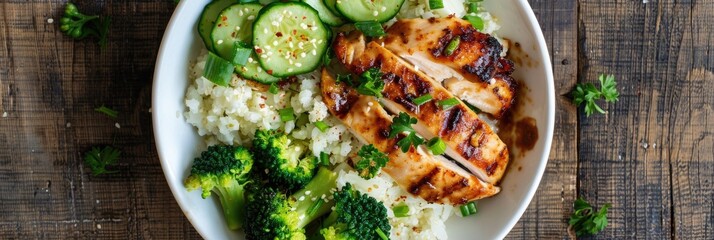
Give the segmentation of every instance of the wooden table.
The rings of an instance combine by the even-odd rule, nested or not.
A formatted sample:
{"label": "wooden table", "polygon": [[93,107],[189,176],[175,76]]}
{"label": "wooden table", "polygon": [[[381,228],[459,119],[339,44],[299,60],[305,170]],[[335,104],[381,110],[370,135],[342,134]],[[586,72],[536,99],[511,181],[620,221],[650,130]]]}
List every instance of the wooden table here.
{"label": "wooden table", "polygon": [[[567,222],[575,197],[580,196],[597,205],[611,203],[610,224],[597,238],[690,239],[714,239],[714,59],[714,0],[685,1],[651,0],[647,3],[637,0],[530,0],[547,39],[553,62],[558,106],[555,137],[547,170],[536,195],[527,211],[508,237],[523,239],[567,239]],[[92,41],[73,41],[57,30],[64,0],[3,0],[0,5],[0,114],[7,113],[0,121],[0,239],[16,238],[167,239],[200,238],[175,203],[162,173],[154,146],[150,111],[151,84],[155,58],[164,29],[175,6],[173,0],[77,1],[82,10],[110,15],[113,19],[108,48],[102,50]],[[600,73],[616,74],[621,101],[604,107],[610,114],[585,117],[571,102],[568,94],[577,82],[594,82]],[[94,177],[83,163],[83,153],[95,144],[112,144],[124,151],[116,174]],[[92,110],[101,105],[109,106],[120,111],[119,119],[111,119]]]}

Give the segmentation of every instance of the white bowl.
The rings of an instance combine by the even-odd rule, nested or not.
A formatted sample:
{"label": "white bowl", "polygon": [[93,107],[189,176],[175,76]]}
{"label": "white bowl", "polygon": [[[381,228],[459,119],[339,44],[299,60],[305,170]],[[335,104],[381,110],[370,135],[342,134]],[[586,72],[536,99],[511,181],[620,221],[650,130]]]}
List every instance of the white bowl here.
{"label": "white bowl", "polygon": [[[467,218],[453,217],[447,223],[450,239],[503,239],[526,209],[536,190],[546,166],[553,133],[555,108],[553,76],[548,51],[542,33],[532,10],[526,0],[486,0],[484,6],[499,19],[502,28],[498,31],[499,35],[520,43],[523,49],[535,63],[528,66],[517,66],[515,77],[525,82],[528,88],[527,98],[532,100],[525,109],[525,114],[536,119],[540,137],[533,150],[527,152],[524,156],[514,160],[512,164],[520,166],[518,172],[512,167],[506,175],[501,185],[503,191],[493,198],[479,201],[479,214]],[[153,86],[152,105],[153,123],[156,145],[166,179],[176,200],[186,216],[200,234],[207,239],[243,239],[243,234],[228,229],[224,222],[218,201],[205,200],[200,197],[200,191],[188,192],[184,189],[182,182],[187,175],[193,158],[197,155],[201,141],[194,128],[184,121],[182,114],[185,108],[183,100],[189,81],[189,66],[191,61],[196,58],[203,46],[196,30],[196,23],[203,8],[210,0],[181,1],[175,11],[165,32],[157,59]]]}

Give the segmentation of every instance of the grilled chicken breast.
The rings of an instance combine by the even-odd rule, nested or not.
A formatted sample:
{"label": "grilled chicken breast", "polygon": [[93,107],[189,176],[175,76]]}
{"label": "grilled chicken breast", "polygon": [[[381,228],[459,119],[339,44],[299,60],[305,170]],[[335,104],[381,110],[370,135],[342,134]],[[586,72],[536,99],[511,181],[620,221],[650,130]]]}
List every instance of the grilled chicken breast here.
{"label": "grilled chicken breast", "polygon": [[[353,35],[349,37],[340,34],[333,45],[338,59],[345,65],[347,69],[356,74],[361,74],[371,68],[378,68],[383,74],[382,80],[386,83],[382,93],[384,97],[380,100],[386,108],[393,112],[405,112],[419,120],[415,128],[418,133],[427,138],[438,136],[443,139],[447,146],[446,154],[464,166],[482,180],[492,184],[498,183],[504,172],[509,160],[509,155],[507,147],[493,131],[489,125],[484,122],[467,106],[461,102],[454,106],[447,109],[437,106],[439,101],[454,98],[452,94],[430,77],[421,72],[416,70],[409,64],[376,42],[365,43],[363,37]],[[434,100],[419,106],[414,104],[413,99],[430,93]]]}
{"label": "grilled chicken breast", "polygon": [[[399,20],[387,30],[387,35],[382,41],[385,47],[416,66],[437,81],[442,82],[449,91],[483,111],[499,118],[510,109],[515,96],[516,84],[510,75],[515,70],[512,62],[500,56],[503,48],[497,39],[487,34],[478,32],[469,22],[452,16],[447,18],[415,19],[403,19]],[[451,41],[458,38],[458,47],[454,49],[452,54],[448,55],[446,49]]]}
{"label": "grilled chicken breast", "polygon": [[388,137],[392,121],[392,117],[381,107],[374,97],[361,95],[346,84],[337,84],[334,79],[327,71],[323,70],[321,86],[323,99],[331,113],[342,121],[362,142],[373,145],[381,151],[387,154],[390,160],[382,170],[388,174],[402,187],[411,193],[431,202],[446,204],[461,204],[471,201],[491,196],[499,192],[499,188],[480,180],[446,159],[429,154],[422,147],[418,148],[412,147],[404,154],[396,144],[404,135],[393,138]]}

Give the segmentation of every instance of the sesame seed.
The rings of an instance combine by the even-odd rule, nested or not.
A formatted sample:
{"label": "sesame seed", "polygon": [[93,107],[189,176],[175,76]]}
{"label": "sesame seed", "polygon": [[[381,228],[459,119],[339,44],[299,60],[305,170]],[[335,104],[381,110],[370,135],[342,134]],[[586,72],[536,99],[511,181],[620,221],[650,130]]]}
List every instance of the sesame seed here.
{"label": "sesame seed", "polygon": [[268,33],[268,29],[266,28],[265,27],[263,31],[266,35]]}
{"label": "sesame seed", "polygon": [[305,58],[307,56],[305,52],[303,52],[299,55],[303,58]]}
{"label": "sesame seed", "polygon": [[306,197],[302,196],[297,200],[299,201],[303,201],[305,198]]}
{"label": "sesame seed", "polygon": [[316,50],[314,49],[313,48],[312,53],[315,57],[317,54]]}
{"label": "sesame seed", "polygon": [[303,65],[300,63],[296,63],[295,65],[296,67],[300,67]]}
{"label": "sesame seed", "polygon": [[414,67],[415,71],[419,71],[419,67],[417,66]]}
{"label": "sesame seed", "polygon": [[306,195],[310,195],[311,193],[311,191],[309,190],[305,192]]}
{"label": "sesame seed", "polygon": [[288,72],[292,72],[295,70],[292,68],[288,68]]}
{"label": "sesame seed", "polygon": [[239,26],[237,26],[235,27],[236,31],[240,31],[241,27]]}
{"label": "sesame seed", "polygon": [[384,5],[380,10],[383,12],[385,12],[387,9]]}
{"label": "sesame seed", "polygon": [[273,42],[273,46],[278,46],[278,41],[276,40],[274,41]]}
{"label": "sesame seed", "polygon": [[219,45],[223,43],[223,40],[219,40],[218,39],[217,44],[219,44]]}
{"label": "sesame seed", "polygon": [[373,16],[378,16],[379,14],[379,12],[378,11],[374,11],[373,14]]}
{"label": "sesame seed", "polygon": [[48,20],[47,18],[47,23],[53,23],[54,21],[54,19],[53,18],[49,18]]}
{"label": "sesame seed", "polygon": [[117,129],[121,128],[120,124],[119,123],[115,123],[115,126]]}
{"label": "sesame seed", "polygon": [[251,57],[249,57],[248,60],[249,63],[251,63],[255,60]]}
{"label": "sesame seed", "polygon": [[255,19],[255,15],[250,15],[250,17],[249,15],[247,19],[250,20],[254,20]]}

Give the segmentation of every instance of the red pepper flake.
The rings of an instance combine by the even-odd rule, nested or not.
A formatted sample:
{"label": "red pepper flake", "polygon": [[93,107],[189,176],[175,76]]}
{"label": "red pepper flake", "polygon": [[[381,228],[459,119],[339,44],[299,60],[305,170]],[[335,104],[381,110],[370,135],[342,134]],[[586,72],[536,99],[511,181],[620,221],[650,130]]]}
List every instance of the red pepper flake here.
{"label": "red pepper flake", "polygon": [[221,20],[222,18],[222,21],[227,21],[227,17],[226,16],[222,16]]}
{"label": "red pepper flake", "polygon": [[267,73],[271,75],[273,74],[273,70],[266,70]]}
{"label": "red pepper flake", "polygon": [[282,32],[277,32],[276,35],[278,37],[282,37],[283,36]]}
{"label": "red pepper flake", "polygon": [[261,54],[263,53],[263,50],[260,48],[256,48],[256,53]]}
{"label": "red pepper flake", "polygon": [[260,104],[260,106],[259,104],[260,108],[265,108],[265,104]]}
{"label": "red pepper flake", "polygon": [[297,35],[297,30],[295,29],[293,29],[292,33],[293,35]]}

